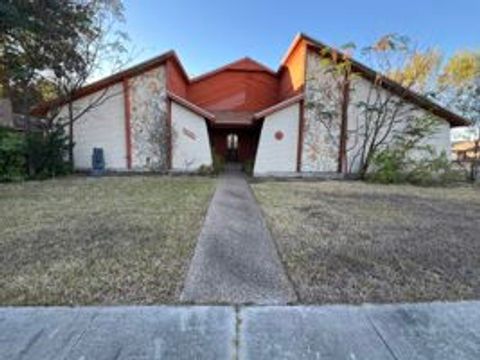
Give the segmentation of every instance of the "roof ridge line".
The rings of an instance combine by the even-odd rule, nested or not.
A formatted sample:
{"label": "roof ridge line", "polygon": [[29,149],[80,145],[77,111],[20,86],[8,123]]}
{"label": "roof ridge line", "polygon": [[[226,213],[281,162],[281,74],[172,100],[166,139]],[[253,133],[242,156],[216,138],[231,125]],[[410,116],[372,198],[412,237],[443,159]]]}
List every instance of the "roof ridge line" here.
{"label": "roof ridge line", "polygon": [[[353,67],[359,72],[369,81],[370,81],[377,76],[381,76],[382,78],[381,86],[390,91],[417,105],[419,107],[445,120],[454,126],[468,126],[471,122],[471,121],[423,95],[415,91],[404,86],[398,82],[364,64],[352,57],[348,57]],[[299,33],[293,43],[292,51],[299,41],[299,40],[303,39],[307,41],[307,47],[311,47],[319,49],[328,49],[342,56],[346,56],[344,52],[336,48],[317,40],[314,38],[304,33]],[[403,93],[402,96],[398,94]]]}
{"label": "roof ridge line", "polygon": [[259,119],[286,108],[287,107],[296,103],[303,100],[304,99],[304,95],[305,94],[301,93],[295,95],[276,103],[253,114],[253,119]]}
{"label": "roof ridge line", "polygon": [[[85,85],[78,89],[76,91],[71,100],[75,101],[80,98],[84,97],[108,87],[116,84],[124,80],[138,75],[155,68],[170,59],[174,59],[179,65],[184,76],[186,76],[189,82],[188,74],[186,74],[182,64],[177,55],[175,50],[171,49],[161,54],[129,67],[104,77]],[[55,99],[41,103],[33,107],[31,114],[36,115],[45,112],[52,106],[56,106],[64,104],[67,100],[65,98],[57,97]]]}
{"label": "roof ridge line", "polygon": [[205,109],[178,95],[170,91],[167,91],[167,95],[171,100],[175,101],[181,105],[202,116],[212,121],[215,119],[215,115],[211,112]]}
{"label": "roof ridge line", "polygon": [[210,77],[216,74],[229,69],[231,67],[242,61],[248,60],[261,68],[263,70],[251,70],[254,71],[264,71],[269,73],[275,76],[278,74],[274,70],[254,59],[249,56],[244,56],[236,60],[223,65],[199,75],[191,78],[190,81],[192,82],[196,82],[208,77]]}

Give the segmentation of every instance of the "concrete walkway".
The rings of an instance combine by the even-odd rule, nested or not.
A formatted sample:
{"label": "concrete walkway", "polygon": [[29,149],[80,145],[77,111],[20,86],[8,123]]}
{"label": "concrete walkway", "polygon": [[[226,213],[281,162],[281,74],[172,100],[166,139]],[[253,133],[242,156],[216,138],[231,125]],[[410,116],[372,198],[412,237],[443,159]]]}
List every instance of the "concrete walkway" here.
{"label": "concrete walkway", "polygon": [[0,360],[63,360],[67,359],[86,360],[229,359],[254,359],[397,360],[427,359],[438,360],[478,360],[480,356],[480,302],[462,302],[409,305],[363,306],[327,306],[323,307],[301,306],[232,307],[220,306],[171,307],[55,308],[0,308]]}
{"label": "concrete walkway", "polygon": [[221,177],[207,214],[204,226],[200,234],[181,297],[181,301],[189,303],[268,304],[284,304],[296,301],[296,297],[291,284],[286,276],[270,234],[267,228],[259,207],[243,174],[238,171],[231,170]]}

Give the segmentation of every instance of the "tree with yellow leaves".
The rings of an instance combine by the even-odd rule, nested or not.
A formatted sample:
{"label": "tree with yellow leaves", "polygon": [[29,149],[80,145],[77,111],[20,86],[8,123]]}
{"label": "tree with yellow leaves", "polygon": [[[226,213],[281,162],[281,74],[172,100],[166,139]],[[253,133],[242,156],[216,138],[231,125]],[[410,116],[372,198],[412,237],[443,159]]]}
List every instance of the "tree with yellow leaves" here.
{"label": "tree with yellow leaves", "polygon": [[472,126],[467,130],[462,130],[468,140],[473,140],[473,144],[470,159],[470,172],[472,180],[477,179],[479,174],[480,142],[480,51],[475,52],[471,51],[462,51],[451,57],[444,67],[443,72],[439,78],[439,87],[442,91],[445,103],[453,109],[472,121]]}

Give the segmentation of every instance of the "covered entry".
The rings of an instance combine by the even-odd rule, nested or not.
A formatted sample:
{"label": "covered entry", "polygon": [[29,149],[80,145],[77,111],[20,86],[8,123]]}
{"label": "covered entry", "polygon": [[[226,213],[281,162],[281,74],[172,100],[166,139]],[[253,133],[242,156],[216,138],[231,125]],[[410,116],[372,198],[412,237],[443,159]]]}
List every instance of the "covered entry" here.
{"label": "covered entry", "polygon": [[243,163],[247,161],[254,161],[261,127],[259,123],[248,127],[224,127],[210,126],[209,130],[214,154],[220,156],[227,161],[232,162],[238,162]]}

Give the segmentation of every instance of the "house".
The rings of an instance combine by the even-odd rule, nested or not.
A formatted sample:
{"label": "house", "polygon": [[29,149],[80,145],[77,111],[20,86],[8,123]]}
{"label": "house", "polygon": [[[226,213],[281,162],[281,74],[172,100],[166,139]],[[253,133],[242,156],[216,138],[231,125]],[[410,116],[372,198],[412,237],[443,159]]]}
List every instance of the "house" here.
{"label": "house", "polygon": [[[100,95],[106,96],[99,106],[93,108],[74,123],[74,160],[77,169],[90,169],[93,147],[103,147],[107,169],[121,171],[196,171],[202,165],[211,166],[214,153],[229,161],[254,162],[255,175],[303,173],[345,172],[347,162],[353,172],[358,165],[351,148],[356,148],[347,134],[359,119],[358,109],[354,106],[348,107],[348,123],[332,137],[321,122],[316,121],[316,115],[308,103],[323,103],[317,89],[331,85],[323,78],[321,66],[322,49],[327,49],[325,45],[306,35],[300,33],[294,40],[276,71],[249,58],[244,58],[197,77],[189,77],[177,55],[172,51],[86,86],[77,92],[74,103],[75,111],[80,111]],[[438,129],[426,141],[438,151],[450,154],[450,127],[467,125],[466,120],[390,80],[386,79],[381,83],[386,93],[402,96],[412,107],[412,112],[433,114],[438,120]],[[356,81],[356,90],[349,97],[360,101],[366,94],[362,89],[370,82],[375,81],[377,73],[354,60],[353,67],[361,76]],[[50,104],[42,104],[37,110],[39,113],[48,111]],[[338,140],[343,139],[344,145],[339,147]]]}
{"label": "house", "polygon": [[453,158],[458,161],[462,162],[476,160],[474,159],[480,160],[480,140],[474,141],[461,141],[453,143],[452,148],[453,154]]}
{"label": "house", "polygon": [[44,130],[44,125],[42,119],[32,116],[26,116],[15,112],[14,113],[10,98],[0,98],[0,129],[6,129],[12,131],[21,132],[29,130],[38,132]]}
{"label": "house", "polygon": [[0,98],[0,127],[4,127],[9,128],[13,127],[13,115],[11,101],[8,99],[4,98]]}

